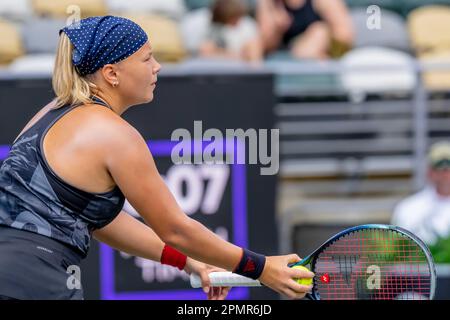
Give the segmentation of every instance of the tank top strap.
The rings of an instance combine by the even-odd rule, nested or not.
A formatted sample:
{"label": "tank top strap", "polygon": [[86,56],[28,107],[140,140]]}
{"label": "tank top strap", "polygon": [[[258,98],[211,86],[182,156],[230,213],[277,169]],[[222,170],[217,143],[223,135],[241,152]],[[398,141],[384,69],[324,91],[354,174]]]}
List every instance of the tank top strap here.
{"label": "tank top strap", "polygon": [[[35,133],[42,134],[57,121],[68,112],[82,104],[67,104],[58,108],[49,110],[37,121],[18,137],[16,139],[12,144],[14,144],[22,138],[30,135]],[[112,110],[112,109],[104,100],[94,95],[90,97],[94,103],[108,108]]]}
{"label": "tank top strap", "polygon": [[[38,142],[37,147],[37,153],[41,156],[44,138],[46,134],[55,123],[65,115],[77,107],[81,106],[83,104],[68,104],[56,109],[50,109],[42,118],[38,120],[37,125]],[[105,101],[94,95],[89,98],[96,104],[104,106],[112,110],[111,108]]]}
{"label": "tank top strap", "polygon": [[[83,104],[68,104],[56,109],[50,109],[39,121],[39,127],[41,128],[40,132],[43,134],[54,124],[67,113],[74,109]],[[100,98],[94,95],[89,98],[96,104],[101,105],[108,108],[112,110],[110,106],[106,102]]]}
{"label": "tank top strap", "polygon": [[38,135],[38,141],[40,140],[43,135],[45,135],[48,130],[61,118],[70,111],[77,107],[77,105],[73,105],[67,104],[55,109],[51,109],[43,116],[36,122],[36,126],[35,131]]}
{"label": "tank top strap", "polygon": [[106,107],[112,110],[112,108],[103,100],[97,96],[93,95],[92,97],[91,95],[91,98],[95,103]]}

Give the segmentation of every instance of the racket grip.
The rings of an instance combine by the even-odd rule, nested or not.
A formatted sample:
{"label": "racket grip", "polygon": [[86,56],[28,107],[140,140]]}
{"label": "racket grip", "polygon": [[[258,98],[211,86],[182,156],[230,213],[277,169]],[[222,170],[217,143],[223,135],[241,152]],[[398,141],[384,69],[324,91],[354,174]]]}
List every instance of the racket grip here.
{"label": "racket grip", "polygon": [[[261,284],[258,280],[254,280],[231,272],[213,272],[209,274],[211,286],[212,287],[256,287],[261,286]],[[196,274],[191,274],[190,279],[191,286],[194,288],[201,288],[201,281],[200,277]]]}

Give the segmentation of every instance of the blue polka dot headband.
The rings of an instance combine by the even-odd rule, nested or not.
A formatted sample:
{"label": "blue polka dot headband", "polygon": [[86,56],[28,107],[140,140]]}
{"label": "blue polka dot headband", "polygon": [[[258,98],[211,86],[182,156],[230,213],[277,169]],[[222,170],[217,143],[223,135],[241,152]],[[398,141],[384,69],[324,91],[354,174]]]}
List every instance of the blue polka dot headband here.
{"label": "blue polka dot headband", "polygon": [[141,48],[148,40],[147,34],[141,27],[129,19],[111,16],[101,16],[97,17],[90,17],[65,27],[58,32],[64,32],[68,37],[74,46],[72,57],[72,62],[76,66],[78,73],[82,76],[93,73],[102,67],[107,64],[113,64],[125,59]]}

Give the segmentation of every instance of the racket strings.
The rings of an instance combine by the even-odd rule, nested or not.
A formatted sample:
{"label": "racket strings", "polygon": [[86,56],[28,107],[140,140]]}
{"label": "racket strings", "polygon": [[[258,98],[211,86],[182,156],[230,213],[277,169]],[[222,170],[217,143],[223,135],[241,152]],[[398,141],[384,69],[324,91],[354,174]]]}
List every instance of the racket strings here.
{"label": "racket strings", "polygon": [[346,235],[333,242],[322,251],[315,262],[314,268],[315,276],[315,288],[320,295],[320,299],[379,299],[383,300],[398,299],[428,299],[431,291],[431,272],[426,255],[418,244],[407,236],[393,230],[377,229],[363,229]]}

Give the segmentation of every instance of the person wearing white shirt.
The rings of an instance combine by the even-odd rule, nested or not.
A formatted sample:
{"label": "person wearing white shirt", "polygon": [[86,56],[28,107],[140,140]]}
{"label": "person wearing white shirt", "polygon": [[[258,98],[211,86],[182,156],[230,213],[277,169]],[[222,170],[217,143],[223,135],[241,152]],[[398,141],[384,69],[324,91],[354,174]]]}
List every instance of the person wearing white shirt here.
{"label": "person wearing white shirt", "polygon": [[392,220],[392,224],[408,230],[416,235],[429,245],[433,245],[441,238],[446,238],[450,236],[450,142],[439,142],[431,146],[428,156],[429,169],[428,170],[428,185],[421,191],[401,201],[394,210]]}
{"label": "person wearing white shirt", "polygon": [[211,17],[208,23],[208,31],[203,42],[200,46],[199,53],[201,57],[210,58],[221,58],[246,61],[255,64],[259,64],[263,58],[263,49],[257,24],[248,14],[248,9],[244,0],[215,0],[212,5],[210,15]]}

